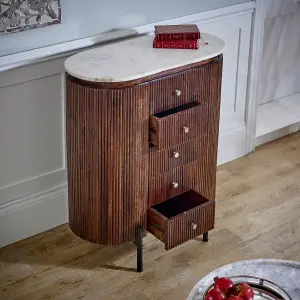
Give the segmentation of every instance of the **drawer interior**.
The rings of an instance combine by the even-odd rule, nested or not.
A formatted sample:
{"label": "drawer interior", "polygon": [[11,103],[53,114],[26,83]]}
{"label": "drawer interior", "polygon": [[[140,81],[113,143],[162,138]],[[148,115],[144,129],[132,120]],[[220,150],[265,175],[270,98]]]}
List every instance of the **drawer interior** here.
{"label": "drawer interior", "polygon": [[171,115],[178,113],[178,112],[186,110],[194,107],[199,105],[200,103],[196,101],[193,102],[179,106],[157,113],[153,115],[158,118],[164,118]]}
{"label": "drawer interior", "polygon": [[193,190],[190,190],[161,203],[157,204],[151,207],[154,209],[159,213],[164,216],[168,219],[179,215],[194,208],[202,205],[209,202],[209,200],[205,198]]}

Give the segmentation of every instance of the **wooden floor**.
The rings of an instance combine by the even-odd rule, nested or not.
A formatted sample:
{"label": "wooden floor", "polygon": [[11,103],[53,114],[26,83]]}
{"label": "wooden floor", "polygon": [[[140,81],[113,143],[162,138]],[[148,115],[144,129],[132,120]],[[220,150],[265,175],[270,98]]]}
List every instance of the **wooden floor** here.
{"label": "wooden floor", "polygon": [[184,300],[193,286],[201,277],[218,267],[236,261],[255,258],[277,258],[295,260],[300,260],[300,132],[294,134],[258,148],[256,152],[246,157],[221,166],[218,170],[216,229],[211,233],[209,243],[203,243],[200,238],[186,243],[170,251],[165,251],[162,243],[149,234],[144,240],[144,272],[139,274],[134,271],[136,260],[135,246],[131,244],[114,247],[103,247],[91,244],[75,237],[65,225],[0,249],[0,300],[15,299],[106,299],[145,300],[149,299]]}

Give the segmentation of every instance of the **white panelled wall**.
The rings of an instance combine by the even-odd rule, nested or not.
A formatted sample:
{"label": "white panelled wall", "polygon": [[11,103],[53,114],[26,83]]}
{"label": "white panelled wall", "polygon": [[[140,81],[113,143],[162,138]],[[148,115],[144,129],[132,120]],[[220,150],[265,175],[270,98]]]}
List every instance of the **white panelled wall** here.
{"label": "white panelled wall", "polygon": [[246,130],[245,115],[248,72],[251,30],[252,10],[248,12],[231,17],[224,18],[220,21],[219,19],[211,21],[199,22],[198,26],[201,30],[221,37],[225,42],[224,60],[223,69],[221,103],[220,134],[219,143],[218,164],[220,164],[233,160],[246,154]]}
{"label": "white panelled wall", "polygon": [[262,62],[261,77],[262,83],[259,92],[259,105],[294,94],[300,93],[300,33],[300,5],[290,0],[266,0],[266,9],[264,31],[263,56]]}
{"label": "white panelled wall", "polygon": [[68,221],[66,190],[65,130],[64,97],[64,70],[63,65],[64,59],[57,60],[36,64],[0,73],[0,204],[0,246],[5,245],[43,231]]}
{"label": "white panelled wall", "polygon": [[[67,56],[25,66],[0,73],[0,229],[0,247],[68,222],[67,201],[67,186],[65,150],[65,119],[64,70],[63,62]],[[249,57],[251,34],[251,28],[254,5],[247,4],[243,7],[220,9],[204,15],[199,14],[178,19],[172,19],[172,23],[179,23],[192,22],[197,23],[201,31],[214,34],[224,39],[226,46],[224,58],[220,131],[218,163],[220,164],[237,158],[246,154],[246,136],[247,126],[246,121],[247,83],[249,71]],[[135,28],[137,32],[142,32],[149,28],[153,28],[153,24],[142,27]]]}
{"label": "white panelled wall", "polygon": [[261,80],[258,99],[259,104],[258,108],[258,112],[256,136],[256,146],[296,131],[300,130],[300,33],[300,3],[295,0],[265,0],[266,2],[262,59],[262,65],[260,78]]}

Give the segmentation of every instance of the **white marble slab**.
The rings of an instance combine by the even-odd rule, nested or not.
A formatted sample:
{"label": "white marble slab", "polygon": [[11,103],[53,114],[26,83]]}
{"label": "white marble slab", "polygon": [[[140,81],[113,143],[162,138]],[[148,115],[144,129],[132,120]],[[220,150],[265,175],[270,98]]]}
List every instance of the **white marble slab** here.
{"label": "white marble slab", "polygon": [[225,45],[222,39],[212,35],[206,34],[201,34],[203,39],[209,45],[201,44],[199,49],[154,49],[152,45],[154,35],[149,35],[127,40],[121,42],[103,46],[81,52],[69,57],[65,62],[65,69],[71,75],[77,78],[94,82],[118,82],[134,80],[170,69],[205,60],[216,56],[223,52]]}

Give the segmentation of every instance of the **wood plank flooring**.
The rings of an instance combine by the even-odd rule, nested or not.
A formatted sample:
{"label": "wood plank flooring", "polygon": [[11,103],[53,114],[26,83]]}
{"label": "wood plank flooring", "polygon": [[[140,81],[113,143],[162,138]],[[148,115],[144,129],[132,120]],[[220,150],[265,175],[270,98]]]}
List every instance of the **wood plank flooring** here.
{"label": "wood plank flooring", "polygon": [[219,167],[217,178],[217,212],[216,229],[210,233],[210,241],[204,244],[200,237],[166,252],[162,243],[149,234],[144,239],[144,272],[140,274],[135,272],[136,260],[136,249],[133,243],[114,247],[103,247],[86,242],[74,236],[66,224],[62,226],[0,249],[0,300],[23,299],[80,299],[89,300],[93,299],[158,300],[184,300],[194,285],[201,277],[218,267],[236,261],[255,258],[279,258],[300,261],[300,131],[289,136],[260,147],[250,155]]}

